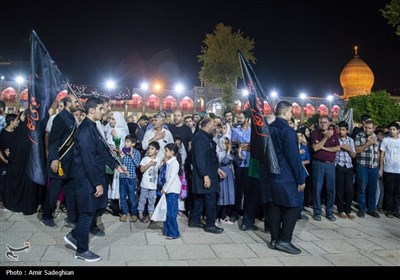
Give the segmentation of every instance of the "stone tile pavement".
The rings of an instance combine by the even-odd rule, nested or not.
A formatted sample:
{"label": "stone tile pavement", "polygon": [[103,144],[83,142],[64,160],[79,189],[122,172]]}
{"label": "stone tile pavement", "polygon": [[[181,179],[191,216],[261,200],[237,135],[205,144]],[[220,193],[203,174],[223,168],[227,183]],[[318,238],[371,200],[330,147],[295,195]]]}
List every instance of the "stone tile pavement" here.
{"label": "stone tile pavement", "polygon": [[[64,244],[63,236],[71,230],[64,227],[64,215],[55,219],[58,228],[48,228],[40,224],[38,215],[25,216],[21,214],[1,211],[0,216],[0,266],[6,267],[17,266],[155,266],[400,266],[400,220],[396,218],[390,219],[382,215],[379,219],[368,216],[364,219],[357,218],[353,220],[337,218],[336,222],[331,222],[324,218],[319,222],[312,220],[311,215],[309,221],[299,220],[295,229],[293,243],[302,249],[302,255],[292,255],[268,248],[267,244],[271,236],[263,231],[263,222],[257,221],[258,231],[240,231],[237,224],[223,226],[225,230],[222,234],[217,235],[206,233],[201,229],[187,228],[187,217],[178,217],[181,237],[175,240],[167,240],[160,235],[162,223],[153,224],[133,223],[120,223],[117,218],[107,214],[103,215],[100,225],[107,232],[105,237],[90,237],[90,249],[102,256],[102,262],[90,263],[74,259],[74,251]],[[8,245],[15,247],[23,247],[25,242],[29,242],[30,250],[17,253],[18,261],[11,261],[6,255]]]}

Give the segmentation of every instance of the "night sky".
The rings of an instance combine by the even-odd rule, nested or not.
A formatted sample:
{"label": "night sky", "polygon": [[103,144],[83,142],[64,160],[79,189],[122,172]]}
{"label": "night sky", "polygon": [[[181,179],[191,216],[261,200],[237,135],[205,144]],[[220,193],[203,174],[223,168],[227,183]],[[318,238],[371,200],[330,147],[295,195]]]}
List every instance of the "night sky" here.
{"label": "night sky", "polygon": [[29,37],[32,29],[36,31],[61,70],[69,79],[71,83],[98,85],[110,77],[116,79],[120,86],[138,86],[142,80],[163,79],[169,88],[177,81],[182,81],[188,89],[201,84],[197,76],[201,66],[197,61],[206,33],[212,33],[216,24],[223,23],[243,32],[244,36],[255,40],[255,55],[257,62],[254,68],[265,90],[277,90],[280,95],[297,96],[301,90],[312,96],[325,96],[329,93],[342,93],[338,77],[346,63],[353,58],[353,46],[358,44],[360,57],[371,67],[375,75],[374,90],[400,88],[400,38],[379,12],[389,1],[368,0],[330,1],[297,1],[293,0],[265,1],[217,1],[199,0],[173,1],[143,1],[129,0],[122,1],[66,0],[35,0],[29,1],[3,0],[1,4],[0,33],[0,56],[2,60],[29,61],[30,49]]}

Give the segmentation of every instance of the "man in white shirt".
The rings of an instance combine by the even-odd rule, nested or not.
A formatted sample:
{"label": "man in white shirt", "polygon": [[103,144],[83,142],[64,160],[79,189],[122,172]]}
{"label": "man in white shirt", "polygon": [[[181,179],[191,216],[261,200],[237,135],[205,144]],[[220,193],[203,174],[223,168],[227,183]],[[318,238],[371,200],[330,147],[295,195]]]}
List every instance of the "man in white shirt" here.
{"label": "man in white shirt", "polygon": [[170,131],[164,128],[163,127],[163,117],[161,114],[157,114],[153,116],[152,120],[153,128],[149,130],[147,130],[145,134],[142,142],[142,146],[143,150],[147,150],[149,143],[153,142],[154,141],[158,142],[160,146],[160,149],[157,155],[157,159],[162,159],[164,155],[164,149],[167,144],[172,143],[174,142],[173,137]]}

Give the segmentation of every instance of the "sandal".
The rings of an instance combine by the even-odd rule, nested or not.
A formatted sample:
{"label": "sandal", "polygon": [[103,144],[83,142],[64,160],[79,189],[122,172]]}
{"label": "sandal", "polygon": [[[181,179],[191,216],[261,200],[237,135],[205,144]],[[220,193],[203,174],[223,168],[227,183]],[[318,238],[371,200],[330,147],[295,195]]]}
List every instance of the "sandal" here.
{"label": "sandal", "polygon": [[143,218],[139,218],[140,222],[144,223],[148,223],[149,222],[149,218],[147,217],[141,217]]}

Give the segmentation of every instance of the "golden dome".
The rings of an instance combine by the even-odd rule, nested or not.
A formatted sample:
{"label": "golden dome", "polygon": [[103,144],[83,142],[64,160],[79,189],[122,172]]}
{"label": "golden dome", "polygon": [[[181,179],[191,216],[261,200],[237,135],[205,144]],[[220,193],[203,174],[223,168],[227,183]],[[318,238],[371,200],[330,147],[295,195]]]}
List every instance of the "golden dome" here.
{"label": "golden dome", "polygon": [[374,75],[372,71],[368,65],[364,61],[359,58],[357,50],[359,49],[355,45],[355,53],[354,58],[347,63],[343,69],[340,75],[340,82],[343,89],[343,98],[346,100],[353,96],[362,95],[367,95],[371,93],[371,90],[374,83]]}

